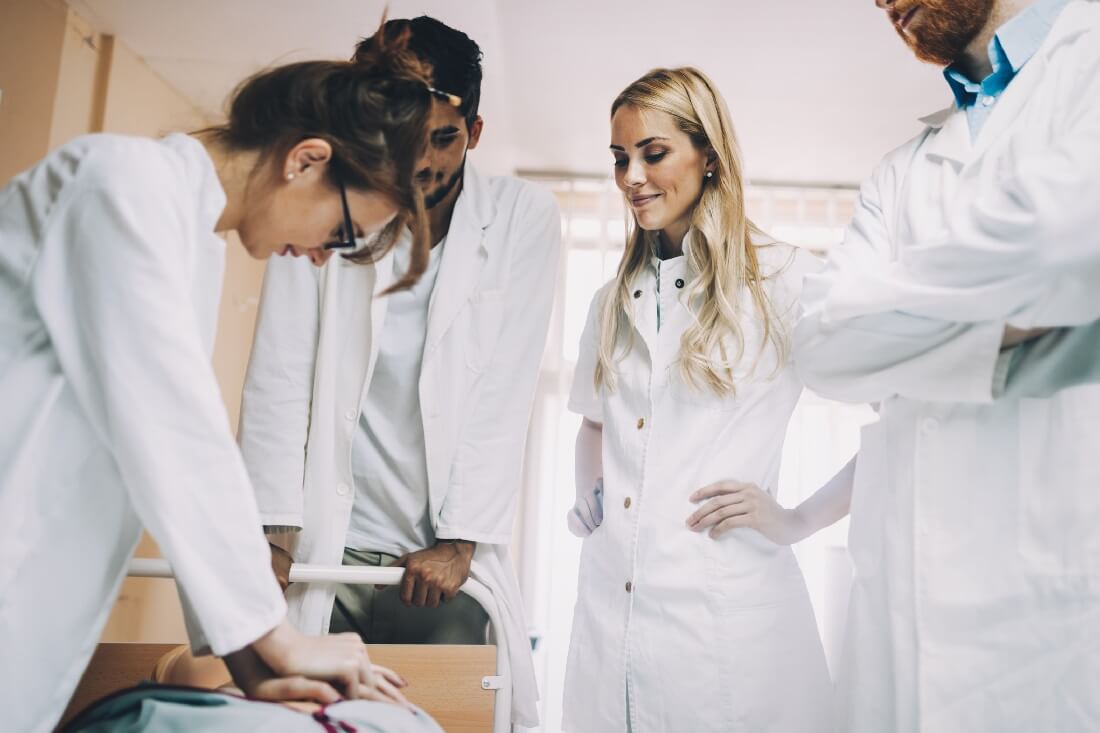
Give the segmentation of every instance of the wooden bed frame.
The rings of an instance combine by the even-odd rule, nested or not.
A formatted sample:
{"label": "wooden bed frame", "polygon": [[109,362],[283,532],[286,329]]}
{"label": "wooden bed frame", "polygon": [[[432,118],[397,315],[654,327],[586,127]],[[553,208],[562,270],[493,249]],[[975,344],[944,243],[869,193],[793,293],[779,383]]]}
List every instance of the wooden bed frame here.
{"label": "wooden bed frame", "polygon": [[[432,715],[442,728],[449,733],[486,733],[493,730],[495,690],[483,688],[483,679],[497,674],[496,646],[490,645],[367,645],[371,661],[398,671],[410,684],[404,691],[409,699]],[[62,725],[91,703],[108,694],[152,678],[153,669],[161,657],[179,646],[175,644],[133,643],[101,643],[94,654],[62,718]]]}

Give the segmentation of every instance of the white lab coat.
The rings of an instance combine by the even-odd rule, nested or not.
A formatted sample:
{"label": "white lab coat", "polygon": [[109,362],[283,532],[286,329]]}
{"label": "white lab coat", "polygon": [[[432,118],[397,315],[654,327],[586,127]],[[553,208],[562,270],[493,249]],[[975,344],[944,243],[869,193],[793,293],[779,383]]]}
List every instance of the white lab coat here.
{"label": "white lab coat", "polygon": [[[483,179],[469,163],[446,241],[431,303],[419,386],[428,467],[429,513],[436,536],[477,541],[470,575],[493,591],[506,627],[505,638],[495,640],[507,647],[513,678],[513,718],[519,724],[534,725],[537,720],[537,691],[519,588],[508,552],[519,491],[525,440],[553,297],[560,244],[560,220],[552,194],[515,178]],[[351,456],[353,438],[377,354],[387,300],[376,296],[394,281],[391,254],[373,266],[352,264],[337,256],[318,272],[294,260],[272,261],[267,273],[241,410],[241,448],[256,488],[263,524],[302,527],[291,550],[297,562],[340,565],[354,496]],[[334,596],[331,586],[298,584],[288,590],[290,618],[302,631],[323,632],[328,628]]]}
{"label": "white lab coat", "polygon": [[934,115],[923,135],[888,156],[863,188],[859,210],[824,274],[808,277],[803,298],[806,314],[796,330],[796,363],[808,386],[831,398],[881,403],[880,420],[864,429],[851,507],[850,550],[855,567],[846,650],[839,681],[847,731],[1083,731],[1100,729],[1100,474],[1096,451],[1100,430],[1100,332],[1093,323],[1000,353],[1005,322],[1020,326],[1088,324],[1099,316],[1100,244],[1100,3],[1080,1],[1067,6],[1042,47],[1010,85],[973,144],[961,110]]}
{"label": "white lab coat", "polygon": [[181,134],[158,141],[96,134],[69,142],[0,191],[0,558],[0,729],[14,731],[49,731],[63,711],[98,640],[144,524],[171,563],[184,597],[193,645],[222,655],[252,642],[281,621],[287,608],[271,575],[268,550],[257,524],[259,516],[210,363],[224,261],[224,243],[212,232],[226,201],[211,161],[199,143]]}
{"label": "white lab coat", "polygon": [[[737,395],[723,398],[687,386],[679,372],[680,339],[693,317],[679,299],[692,279],[683,258],[661,263],[660,294],[656,270],[649,267],[634,284],[635,344],[619,364],[614,391],[593,386],[601,303],[609,285],[596,293],[581,342],[569,408],[602,425],[603,523],[584,540],[565,687],[564,728],[572,733],[627,731],[638,733],[685,731],[800,733],[832,730],[830,679],[805,584],[791,547],[775,545],[753,529],[736,529],[717,539],[687,529],[686,519],[698,507],[688,499],[693,492],[719,480],[751,481],[775,495],[786,426],[803,389],[788,361],[780,363],[773,348],[761,353],[759,321],[744,317],[746,354],[737,371]],[[818,261],[784,244],[757,249],[782,330],[793,326],[803,274]],[[745,313],[755,313],[747,291],[740,300]],[[657,328],[657,299],[661,299],[661,328]],[[755,376],[749,369],[759,355]]]}

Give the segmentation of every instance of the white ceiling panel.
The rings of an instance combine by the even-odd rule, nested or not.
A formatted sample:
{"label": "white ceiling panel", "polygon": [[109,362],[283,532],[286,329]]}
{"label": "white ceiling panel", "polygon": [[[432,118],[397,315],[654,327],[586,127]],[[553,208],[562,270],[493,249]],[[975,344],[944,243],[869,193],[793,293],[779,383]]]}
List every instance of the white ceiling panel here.
{"label": "white ceiling panel", "polygon": [[[881,155],[919,130],[916,118],[950,102],[939,70],[916,63],[870,0],[683,0],[674,3],[618,0],[395,0],[388,3],[390,18],[427,13],[465,31],[483,46],[486,72],[482,112],[488,126],[476,159],[492,172],[533,169],[607,174],[610,168],[607,112],[612,98],[629,82],[656,65],[696,65],[712,76],[727,98],[751,176],[757,179],[853,183],[863,178]],[[375,0],[72,0],[69,4],[101,31],[112,33],[145,60],[151,68],[214,117],[238,80],[265,66],[304,58],[347,58],[357,40],[375,29],[386,3]]]}

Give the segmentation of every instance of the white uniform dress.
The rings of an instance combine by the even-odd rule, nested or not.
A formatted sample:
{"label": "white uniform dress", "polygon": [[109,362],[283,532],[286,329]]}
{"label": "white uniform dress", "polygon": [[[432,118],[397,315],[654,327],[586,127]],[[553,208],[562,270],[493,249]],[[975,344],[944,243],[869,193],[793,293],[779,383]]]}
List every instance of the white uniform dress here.
{"label": "white uniform dress", "polygon": [[93,651],[125,573],[126,564],[145,525],[171,563],[184,593],[192,644],[224,655],[253,641],[278,624],[287,610],[273,576],[253,494],[233,437],[210,362],[224,262],[224,243],[212,232],[226,202],[213,166],[201,144],[179,134],[161,141],[98,135],[75,139],[0,190],[0,628],[0,731],[50,731],[63,711]]}
{"label": "white uniform dress", "polygon": [[[596,293],[582,338],[569,409],[603,425],[604,520],[584,542],[565,688],[565,729],[571,732],[657,731],[831,731],[830,680],[805,584],[791,548],[774,544],[752,529],[737,529],[717,539],[687,529],[685,520],[697,508],[688,498],[696,490],[724,478],[750,481],[775,494],[785,431],[803,387],[788,363],[778,364],[773,348],[761,353],[759,323],[746,317],[746,357],[737,371],[737,395],[723,398],[687,387],[679,373],[680,340],[692,317],[680,300],[691,280],[685,257],[652,262],[633,285],[637,339],[619,366],[615,391],[593,389],[593,374],[599,338],[599,309],[608,285]],[[772,275],[765,286],[787,328],[795,318],[802,274],[817,261],[785,244],[758,248],[764,272]],[[745,293],[741,304],[752,314],[751,298]],[[759,355],[755,375],[749,369]]]}

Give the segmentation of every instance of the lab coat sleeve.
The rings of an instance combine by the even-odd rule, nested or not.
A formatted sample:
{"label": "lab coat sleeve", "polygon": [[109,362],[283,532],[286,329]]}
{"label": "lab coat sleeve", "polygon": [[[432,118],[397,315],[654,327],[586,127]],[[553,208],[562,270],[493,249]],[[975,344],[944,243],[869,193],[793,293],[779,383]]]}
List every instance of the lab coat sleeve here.
{"label": "lab coat sleeve", "polygon": [[271,257],[266,270],[252,349],[243,389],[238,442],[249,474],[254,486],[263,525],[287,528],[302,528],[305,461],[319,329],[319,270],[305,258]]}
{"label": "lab coat sleeve", "polygon": [[908,243],[898,261],[889,264],[881,274],[881,287],[872,288],[872,296],[857,300],[860,314],[896,309],[921,316],[959,322],[1004,321],[1021,328],[1087,325],[1100,317],[1100,298],[1094,296],[1100,286],[1100,149],[1100,53],[1093,53],[1091,62],[1079,69],[1070,103],[1056,115],[1053,142],[1044,148],[1008,146],[997,165],[987,165],[962,180],[959,193],[947,213],[943,233],[933,241]]}
{"label": "lab coat sleeve", "polygon": [[896,396],[928,401],[983,402],[991,400],[1004,328],[1003,322],[970,324],[923,317],[882,306],[862,315],[838,317],[830,311],[837,295],[850,303],[862,304],[862,299],[880,296],[870,289],[850,290],[852,283],[894,261],[894,246],[883,207],[883,191],[897,186],[900,165],[896,157],[911,154],[905,147],[886,160],[863,186],[857,211],[842,244],[832,250],[824,272],[807,274],[802,292],[802,312],[792,338],[795,367],[806,386],[828,398],[853,402],[878,402]]}
{"label": "lab coat sleeve", "polygon": [[230,429],[229,421],[195,315],[191,289],[187,222],[176,181],[183,175],[170,162],[155,154],[124,161],[100,160],[107,172],[58,202],[33,276],[34,297],[64,375],[95,434],[111,454],[136,513],[170,563],[188,609],[193,648],[222,655],[246,646],[280,623],[287,610],[272,573],[251,487]]}
{"label": "lab coat sleeve", "polygon": [[532,185],[520,193],[516,204],[523,212],[507,245],[516,248],[505,295],[503,322],[494,351],[470,401],[471,409],[455,455],[455,471],[440,512],[436,532],[440,539],[462,539],[489,544],[508,544],[511,540],[511,530],[520,491],[525,444],[556,287],[561,234],[559,210],[552,194]]}
{"label": "lab coat sleeve", "polygon": [[614,283],[612,282],[598,290],[592,299],[579,343],[577,360],[567,406],[570,411],[579,414],[595,423],[601,424],[604,420],[602,402],[594,382],[595,371],[598,358],[601,318],[603,303]]}

